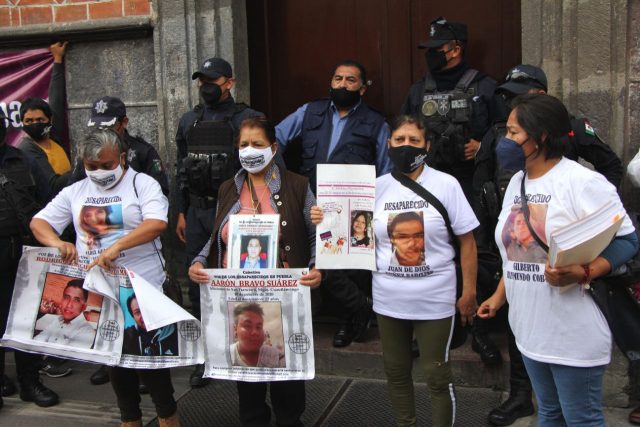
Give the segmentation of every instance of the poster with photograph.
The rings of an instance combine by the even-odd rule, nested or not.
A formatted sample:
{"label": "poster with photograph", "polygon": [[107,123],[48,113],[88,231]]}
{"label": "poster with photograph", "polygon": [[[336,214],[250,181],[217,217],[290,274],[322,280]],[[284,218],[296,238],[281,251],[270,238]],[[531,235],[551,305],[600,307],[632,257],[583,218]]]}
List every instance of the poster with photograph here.
{"label": "poster with photograph", "polygon": [[204,357],[200,323],[141,277],[123,267],[117,267],[108,271],[95,267],[87,272],[86,265],[70,265],[63,262],[56,248],[26,248],[21,258],[5,335],[2,340],[3,345],[28,351],[112,365],[135,368],[159,368],[190,365],[204,362]]}
{"label": "poster with photograph", "polygon": [[60,257],[57,248],[27,248],[23,253],[19,266],[6,330],[2,340],[2,345],[29,351],[113,365],[118,363],[122,344],[121,316],[120,308],[114,300],[88,290],[85,283],[85,270],[83,266],[65,264]]}
{"label": "poster with photograph", "polygon": [[299,278],[307,273],[308,269],[268,269],[257,271],[218,269],[208,269],[210,284],[201,286],[202,323],[205,336],[205,377],[255,382],[266,381],[313,379],[315,372],[310,294],[310,288],[299,284]]}
{"label": "poster with photograph", "polygon": [[278,255],[279,215],[275,214],[259,214],[255,215],[231,215],[229,219],[227,254],[227,267],[239,269],[276,268]]}
{"label": "poster with photograph", "polygon": [[323,209],[324,219],[316,228],[316,266],[320,269],[356,269],[375,270],[375,240],[373,232],[373,214],[375,199],[375,167],[367,165],[339,165],[319,164],[317,168],[317,204]]}

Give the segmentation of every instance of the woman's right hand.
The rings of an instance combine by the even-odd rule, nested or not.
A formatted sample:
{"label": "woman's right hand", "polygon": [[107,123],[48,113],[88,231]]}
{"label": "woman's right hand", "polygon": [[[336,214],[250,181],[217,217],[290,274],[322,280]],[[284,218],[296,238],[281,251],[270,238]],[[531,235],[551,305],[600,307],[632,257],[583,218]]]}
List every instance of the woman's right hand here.
{"label": "woman's right hand", "polygon": [[194,262],[190,267],[188,271],[189,278],[194,282],[200,284],[209,284],[209,278],[208,274],[204,269],[204,265],[199,262]]}
{"label": "woman's right hand", "polygon": [[481,303],[477,311],[477,316],[483,319],[489,319],[495,317],[497,311],[501,308],[504,303],[495,293],[489,298]]}
{"label": "woman's right hand", "polygon": [[323,209],[318,206],[312,206],[311,209],[310,213],[311,221],[314,225],[316,225],[320,224],[323,220]]}
{"label": "woman's right hand", "polygon": [[59,243],[54,245],[59,251],[62,258],[65,263],[69,264],[77,262],[77,250],[74,244],[60,240]]}

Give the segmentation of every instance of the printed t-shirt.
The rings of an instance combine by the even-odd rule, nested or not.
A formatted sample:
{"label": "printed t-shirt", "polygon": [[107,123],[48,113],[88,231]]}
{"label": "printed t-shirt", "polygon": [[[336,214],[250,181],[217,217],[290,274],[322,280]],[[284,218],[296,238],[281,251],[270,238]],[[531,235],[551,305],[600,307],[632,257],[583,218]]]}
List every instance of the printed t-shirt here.
{"label": "printed t-shirt", "polygon": [[47,156],[48,162],[51,166],[54,171],[57,175],[62,175],[70,171],[71,167],[68,156],[62,147],[53,140],[49,140],[50,146],[49,148],[42,145],[38,146],[44,151]]}
{"label": "printed t-shirt", "polygon": [[[87,178],[66,187],[43,209],[35,217],[47,221],[59,235],[72,220],[77,234],[76,246],[80,264],[89,263],[116,241],[137,228],[143,220],[152,219],[167,222],[168,202],[157,182],[149,176],[129,168],[119,183],[113,188],[106,190],[99,187]],[[150,242],[123,251],[115,263],[125,266],[139,275],[160,290],[164,281],[164,274],[158,253],[161,248],[160,238],[156,238],[155,242],[158,252]],[[137,174],[135,185],[139,197],[135,197],[133,178]]]}
{"label": "printed t-shirt", "polygon": [[[502,209],[495,232],[495,239],[500,249],[503,262],[503,274],[509,306],[509,321],[516,339],[517,346],[524,355],[536,361],[579,367],[599,366],[609,363],[611,350],[611,334],[605,319],[591,297],[581,286],[560,288],[551,286],[546,282],[544,273],[547,257],[539,255],[543,249],[533,242],[521,212],[520,189],[523,171],[513,176],[506,191]],[[562,158],[558,164],[541,177],[534,179],[525,178],[525,190],[530,212],[530,223],[540,238],[548,245],[552,231],[578,220],[593,212],[610,200],[615,202],[616,208],[611,217],[617,213],[626,214],[614,186],[600,174],[590,170],[573,161]],[[635,231],[627,215],[617,235],[626,235]]]}
{"label": "printed t-shirt", "polygon": [[[374,312],[400,319],[441,319],[454,315],[456,298],[455,251],[444,221],[439,212],[422,198],[393,178],[390,173],[376,179],[376,197],[374,217],[374,232],[376,240],[376,256],[377,270],[373,274],[373,290]],[[454,233],[460,235],[470,232],[479,224],[456,179],[449,175],[426,166],[416,181],[439,199],[447,210]]]}

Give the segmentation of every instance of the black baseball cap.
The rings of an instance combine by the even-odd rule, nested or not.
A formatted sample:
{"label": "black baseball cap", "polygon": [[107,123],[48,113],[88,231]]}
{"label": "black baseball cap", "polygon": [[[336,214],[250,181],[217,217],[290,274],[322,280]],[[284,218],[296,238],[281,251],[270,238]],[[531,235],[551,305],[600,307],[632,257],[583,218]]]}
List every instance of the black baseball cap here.
{"label": "black baseball cap", "polygon": [[118,119],[121,119],[126,116],[126,108],[124,103],[117,97],[104,96],[94,101],[91,110],[91,117],[87,125],[89,127],[97,126],[98,127],[108,127],[114,125]]}
{"label": "black baseball cap", "polygon": [[232,76],[232,68],[230,64],[225,60],[221,58],[214,57],[204,61],[199,70],[193,73],[192,80],[200,78],[201,76],[212,79],[217,79],[222,76],[229,78],[233,77]]}
{"label": "black baseball cap", "polygon": [[510,69],[506,77],[505,82],[496,89],[498,91],[507,91],[516,94],[523,94],[534,88],[546,90],[548,84],[546,75],[542,69],[533,65],[521,64]]}
{"label": "black baseball cap", "polygon": [[431,22],[429,32],[429,40],[426,41],[419,44],[419,48],[423,49],[426,48],[433,48],[438,47],[452,40],[463,41],[467,41],[468,35],[467,25],[462,23],[449,22],[443,17],[438,17]]}

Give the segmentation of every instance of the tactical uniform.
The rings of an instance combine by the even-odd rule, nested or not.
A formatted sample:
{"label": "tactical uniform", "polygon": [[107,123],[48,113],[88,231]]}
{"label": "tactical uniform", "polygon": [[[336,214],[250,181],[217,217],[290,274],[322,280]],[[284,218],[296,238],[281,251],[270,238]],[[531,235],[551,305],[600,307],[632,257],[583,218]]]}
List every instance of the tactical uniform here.
{"label": "tactical uniform", "polygon": [[[44,202],[49,193],[47,181],[40,171],[20,150],[4,144],[4,131],[0,137],[0,262],[4,267],[0,279],[0,333],[4,333],[9,312],[18,266],[26,236],[30,236],[28,225],[32,216],[39,210],[39,203]],[[58,402],[58,397],[54,392],[43,386],[39,379],[40,356],[33,354],[15,350],[16,369],[21,390],[20,397],[26,401],[34,401],[40,406],[52,406]],[[0,385],[4,381],[5,350],[0,347]]]}
{"label": "tactical uniform", "polygon": [[[185,214],[187,226],[185,230],[187,265],[196,257],[211,235],[215,213],[218,187],[226,180],[232,177],[236,171],[240,168],[235,141],[240,123],[247,118],[264,115],[243,104],[238,104],[230,97],[212,107],[200,104],[181,117],[176,137],[178,162],[176,181],[180,187],[177,195],[179,212]],[[199,285],[190,282],[189,295],[194,316],[200,317]]]}
{"label": "tactical uniform", "polygon": [[435,133],[428,162],[430,166],[452,175],[458,179],[468,200],[472,203],[472,182],[474,167],[474,160],[464,160],[464,146],[471,138],[480,141],[490,126],[492,113],[491,102],[495,88],[495,81],[483,73],[468,67],[464,62],[451,69],[428,75],[422,80],[412,85],[400,113],[422,117],[429,129]]}

